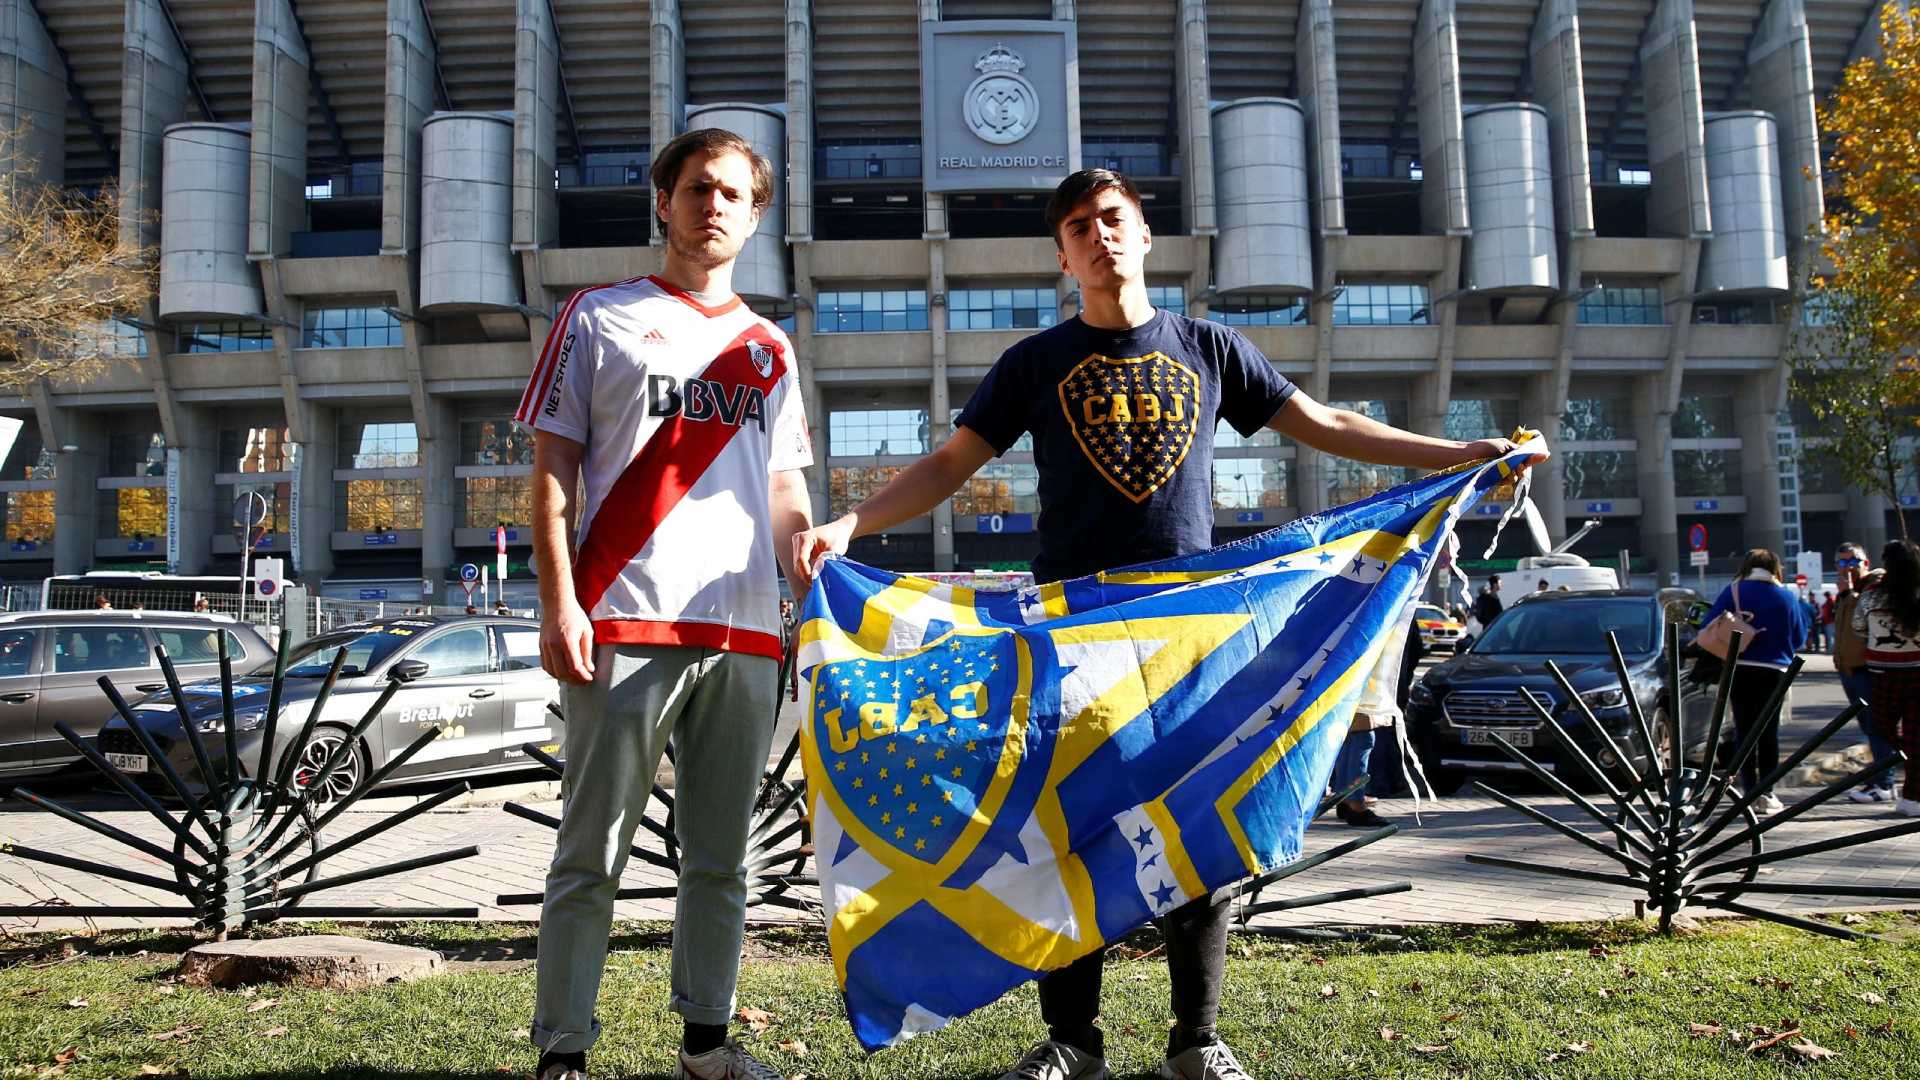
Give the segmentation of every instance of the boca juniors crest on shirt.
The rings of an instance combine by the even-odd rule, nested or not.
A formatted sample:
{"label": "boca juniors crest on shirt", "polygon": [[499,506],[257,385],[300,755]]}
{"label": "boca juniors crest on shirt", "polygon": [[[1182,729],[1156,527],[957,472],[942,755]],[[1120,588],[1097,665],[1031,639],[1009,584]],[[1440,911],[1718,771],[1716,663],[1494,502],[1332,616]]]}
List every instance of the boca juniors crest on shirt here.
{"label": "boca juniors crest on shirt", "polygon": [[1138,504],[1171,478],[1189,451],[1200,425],[1201,383],[1195,371],[1157,351],[1141,357],[1116,358],[1093,354],[1070,370],[1057,389],[1068,424],[1086,456],[1107,481]]}

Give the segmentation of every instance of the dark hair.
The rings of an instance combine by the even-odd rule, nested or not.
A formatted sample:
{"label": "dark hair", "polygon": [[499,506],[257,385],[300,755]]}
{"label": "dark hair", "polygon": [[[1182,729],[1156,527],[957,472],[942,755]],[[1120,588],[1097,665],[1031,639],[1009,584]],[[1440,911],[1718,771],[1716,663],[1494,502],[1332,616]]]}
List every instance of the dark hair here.
{"label": "dark hair", "polygon": [[1920,626],[1920,550],[1910,541],[1896,539],[1888,542],[1881,551],[1881,561],[1885,574],[1878,587],[1884,593],[1880,608],[1894,618],[1904,631],[1911,633]]}
{"label": "dark hair", "polygon": [[1084,202],[1104,190],[1115,189],[1121,192],[1145,218],[1142,201],[1135,183],[1125,174],[1102,168],[1087,168],[1069,175],[1056,188],[1045,210],[1046,225],[1057,246],[1062,246],[1059,228],[1064,218]]}
{"label": "dark hair", "polygon": [[1752,569],[1764,569],[1777,579],[1781,577],[1783,572],[1781,561],[1777,555],[1768,549],[1756,548],[1748,551],[1742,560],[1736,575],[1736,579],[1744,579]]}
{"label": "dark hair", "polygon": [[650,172],[650,179],[654,190],[671,192],[675,188],[686,159],[699,152],[715,155],[726,153],[737,153],[749,159],[752,175],[752,197],[754,209],[762,214],[773,202],[775,180],[770,162],[757,153],[745,138],[726,129],[710,127],[688,131],[674,138],[655,155]]}
{"label": "dark hair", "polygon": [[1487,579],[1489,584],[1499,583],[1501,579],[1500,575],[1494,574]]}

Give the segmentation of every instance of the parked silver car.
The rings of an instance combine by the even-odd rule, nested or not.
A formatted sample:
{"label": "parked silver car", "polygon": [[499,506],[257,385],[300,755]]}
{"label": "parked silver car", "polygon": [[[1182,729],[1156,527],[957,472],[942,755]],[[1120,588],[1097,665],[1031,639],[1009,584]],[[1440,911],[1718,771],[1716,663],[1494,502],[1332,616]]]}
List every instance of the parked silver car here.
{"label": "parked silver car", "polygon": [[55,723],[63,721],[82,737],[94,736],[114,710],[96,681],[104,674],[129,701],[164,688],[164,679],[154,655],[154,645],[164,646],[184,681],[218,676],[218,636],[225,634],[234,671],[246,671],[271,660],[274,651],[254,625],[223,616],[173,611],[107,610],[30,612],[0,615],[0,782],[55,771],[79,760],[80,754],[57,733]]}
{"label": "parked silver car", "polygon": [[[340,676],[308,743],[289,774],[295,786],[310,784],[391,681],[403,684],[327,783],[323,799],[339,798],[396,756],[428,728],[438,724],[443,733],[387,779],[393,784],[524,768],[530,763],[520,747],[530,743],[554,754],[560,751],[563,724],[547,706],[559,700],[558,683],[540,668],[537,622],[500,616],[420,616],[358,624],[312,638],[291,649],[271,764],[278,776],[337,654],[345,653]],[[274,663],[271,658],[234,681],[235,736],[243,775],[260,775],[265,715]],[[190,787],[201,787],[201,776],[171,693],[155,693],[133,703],[131,711]],[[223,695],[218,678],[183,684],[189,714],[216,769],[225,767]],[[155,791],[164,788],[158,770],[123,719],[114,718],[102,728],[97,745],[110,760]]]}

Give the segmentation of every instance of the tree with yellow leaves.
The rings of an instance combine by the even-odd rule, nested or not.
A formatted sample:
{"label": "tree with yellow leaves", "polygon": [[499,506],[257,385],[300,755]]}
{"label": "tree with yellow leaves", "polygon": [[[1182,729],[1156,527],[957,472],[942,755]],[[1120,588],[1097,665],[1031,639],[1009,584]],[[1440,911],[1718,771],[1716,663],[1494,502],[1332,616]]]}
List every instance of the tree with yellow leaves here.
{"label": "tree with yellow leaves", "polygon": [[9,166],[0,179],[0,390],[17,394],[44,376],[82,383],[94,378],[119,356],[115,321],[139,311],[154,289],[147,251],[123,249],[119,243],[121,199],[111,187],[94,196],[35,182],[31,163],[14,155],[20,140],[16,133],[0,133],[0,161]]}
{"label": "tree with yellow leaves", "polygon": [[1828,145],[1829,206],[1819,249],[1827,267],[1808,278],[1815,291],[1791,352],[1795,392],[1823,426],[1808,455],[1824,459],[1846,484],[1880,495],[1897,513],[1902,537],[1908,536],[1906,516],[1899,504],[1901,480],[1916,464],[1916,440],[1920,440],[1920,370],[1913,351],[1920,340],[1920,121],[1920,12],[1889,3],[1881,9],[1880,55],[1863,57],[1848,68],[1820,115]]}

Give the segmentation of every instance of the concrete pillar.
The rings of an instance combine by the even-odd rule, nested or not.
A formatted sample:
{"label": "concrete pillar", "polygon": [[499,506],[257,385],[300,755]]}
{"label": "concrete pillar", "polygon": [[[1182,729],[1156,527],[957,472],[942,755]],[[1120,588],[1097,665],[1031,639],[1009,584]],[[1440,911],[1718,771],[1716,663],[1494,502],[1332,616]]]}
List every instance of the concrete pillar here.
{"label": "concrete pillar", "polygon": [[1548,461],[1532,467],[1530,496],[1546,523],[1550,535],[1556,543],[1568,534],[1567,522],[1568,512],[1565,493],[1564,453],[1559,446],[1565,402],[1564,393],[1552,372],[1529,376],[1524,384],[1521,403],[1522,423],[1536,427],[1555,454]]}
{"label": "concrete pillar", "polygon": [[1664,586],[1680,568],[1676,499],[1672,459],[1672,419],[1676,406],[1661,375],[1635,378],[1634,413],[1637,483],[1641,505],[1641,553],[1655,559],[1659,584]]}
{"label": "concrete pillar", "polygon": [[1313,224],[1321,235],[1345,233],[1343,175],[1340,151],[1340,114],[1336,65],[1336,34],[1331,0],[1306,0],[1300,7],[1296,31],[1299,98],[1306,119],[1309,157],[1310,210]]}
{"label": "concrete pillar", "polygon": [[104,414],[55,407],[56,427],[62,442],[56,446],[54,569],[55,574],[83,573],[92,568],[100,502],[97,482],[106,469],[109,433]]}
{"label": "concrete pillar", "polygon": [[336,489],[333,477],[337,456],[339,415],[335,409],[302,402],[288,416],[290,427],[306,435],[296,445],[293,469],[290,547],[294,572],[301,582],[316,590],[321,581],[332,575],[334,563],[330,540],[336,517]]}
{"label": "concrete pillar", "polygon": [[1468,195],[1461,110],[1460,79],[1456,10],[1453,0],[1426,0],[1421,6],[1414,37],[1414,76],[1423,172],[1421,203],[1423,228],[1426,233],[1463,234],[1469,227]]}
{"label": "concrete pillar", "polygon": [[0,0],[0,130],[19,133],[0,159],[0,177],[58,185],[64,180],[67,91],[67,69],[31,0]]}
{"label": "concrete pillar", "polygon": [[1182,187],[1184,216],[1190,236],[1212,236],[1216,231],[1213,135],[1210,108],[1211,94],[1208,61],[1208,26],[1205,0],[1181,0],[1177,16],[1175,49],[1177,106],[1181,158],[1185,173]]}
{"label": "concrete pillar", "polygon": [[1649,196],[1648,225],[1654,235],[1701,238],[1711,233],[1704,140],[1704,123],[1695,22],[1691,0],[1659,0],[1640,50],[1643,80],[1643,98],[1652,184]]}
{"label": "concrete pillar", "polygon": [[177,548],[179,556],[174,572],[191,575],[205,572],[208,566],[215,515],[229,509],[215,506],[213,477],[217,469],[217,422],[211,409],[181,406],[180,411],[183,420],[182,441],[176,446],[169,446],[169,467],[178,470],[178,512],[168,515],[169,549]]}
{"label": "concrete pillar", "polygon": [[438,102],[437,55],[421,0],[388,0],[383,151],[381,255],[401,255],[419,248],[422,153],[421,127]]}
{"label": "concrete pillar", "polygon": [[798,380],[809,431],[812,437],[814,464],[808,472],[814,522],[830,521],[827,463],[826,412],[820,394],[816,373],[817,315],[812,299],[817,295],[811,272],[810,248],[805,242],[793,245],[794,288],[798,299],[795,304],[795,327],[790,336],[798,358]]}
{"label": "concrete pillar", "polygon": [[291,254],[293,232],[306,228],[305,189],[307,178],[308,117],[310,57],[290,0],[256,0],[251,115],[248,250],[250,258]]}
{"label": "concrete pillar", "polygon": [[439,583],[444,580],[448,568],[454,565],[453,530],[455,526],[458,487],[454,472],[458,462],[460,444],[457,412],[451,399],[436,395],[430,397],[427,412],[430,426],[419,429],[423,475],[421,571],[423,578]]}
{"label": "concrete pillar", "polygon": [[[951,436],[951,403],[947,356],[948,284],[945,274],[943,239],[930,239],[928,243],[929,255],[929,326],[931,337],[931,375],[928,398],[930,446],[938,448]],[[951,571],[955,565],[954,519],[952,502],[950,498],[937,505],[931,513],[933,553],[936,571]]]}
{"label": "concrete pillar", "polygon": [[[651,146],[655,154],[682,130],[687,100],[684,45],[678,0],[650,0],[650,48],[649,65],[650,87],[649,136]],[[666,243],[665,231],[656,225],[651,232],[651,245],[660,247]]]}
{"label": "concrete pillar", "polygon": [[[1338,276],[1340,238],[1345,235],[1343,177],[1340,154],[1340,125],[1334,16],[1331,0],[1306,0],[1301,4],[1296,28],[1298,79],[1301,106],[1306,119],[1309,162],[1309,202],[1314,250],[1314,295],[1307,300],[1315,338],[1314,371],[1303,388],[1315,400],[1326,401],[1330,394],[1333,323],[1333,292]],[[1301,514],[1312,514],[1327,507],[1325,455],[1305,445],[1296,445],[1294,464],[1294,495]]]}
{"label": "concrete pillar", "polygon": [[[553,181],[557,149],[559,104],[561,95],[559,41],[549,0],[518,0],[516,17],[512,171],[512,250],[525,251],[553,244],[558,238],[557,197]],[[530,287],[525,294],[530,304],[540,306]]]}
{"label": "concrete pillar", "polygon": [[121,103],[119,188],[122,199],[120,242],[123,247],[153,247],[159,243],[159,215],[162,180],[162,147],[165,127],[187,119],[188,72],[186,59],[157,0],[127,0],[124,9]]}
{"label": "concrete pillar", "polygon": [[1772,373],[1747,376],[1737,381],[1735,403],[1735,428],[1742,443],[1739,468],[1746,505],[1746,539],[1749,547],[1764,547],[1778,554],[1784,554],[1783,509],[1780,496],[1776,440],[1777,417],[1782,403],[1779,399],[1779,379]]}
{"label": "concrete pillar", "polygon": [[[1556,227],[1565,235],[1592,235],[1594,222],[1582,52],[1575,0],[1546,0],[1535,25],[1530,47],[1533,88],[1532,100],[1546,111],[1548,119]],[[1562,285],[1567,292],[1578,288],[1578,278],[1565,277]]]}
{"label": "concrete pillar", "polygon": [[1820,145],[1807,18],[1803,0],[1769,0],[1747,54],[1748,76],[1754,106],[1771,114],[1777,123],[1781,181],[1791,277],[1797,289],[1806,279],[1809,252],[1808,237],[1822,231],[1824,199]]}
{"label": "concrete pillar", "polygon": [[1869,559],[1879,565],[1881,550],[1890,538],[1890,532],[1887,526],[1887,513],[1889,506],[1883,498],[1860,491],[1851,491],[1848,496],[1844,519],[1845,525],[1845,540],[1859,543],[1865,550]]}
{"label": "concrete pillar", "polygon": [[813,31],[810,0],[786,0],[787,13],[785,159],[787,167],[786,238],[790,245],[812,242],[813,194],[812,181],[814,110],[812,51]]}

